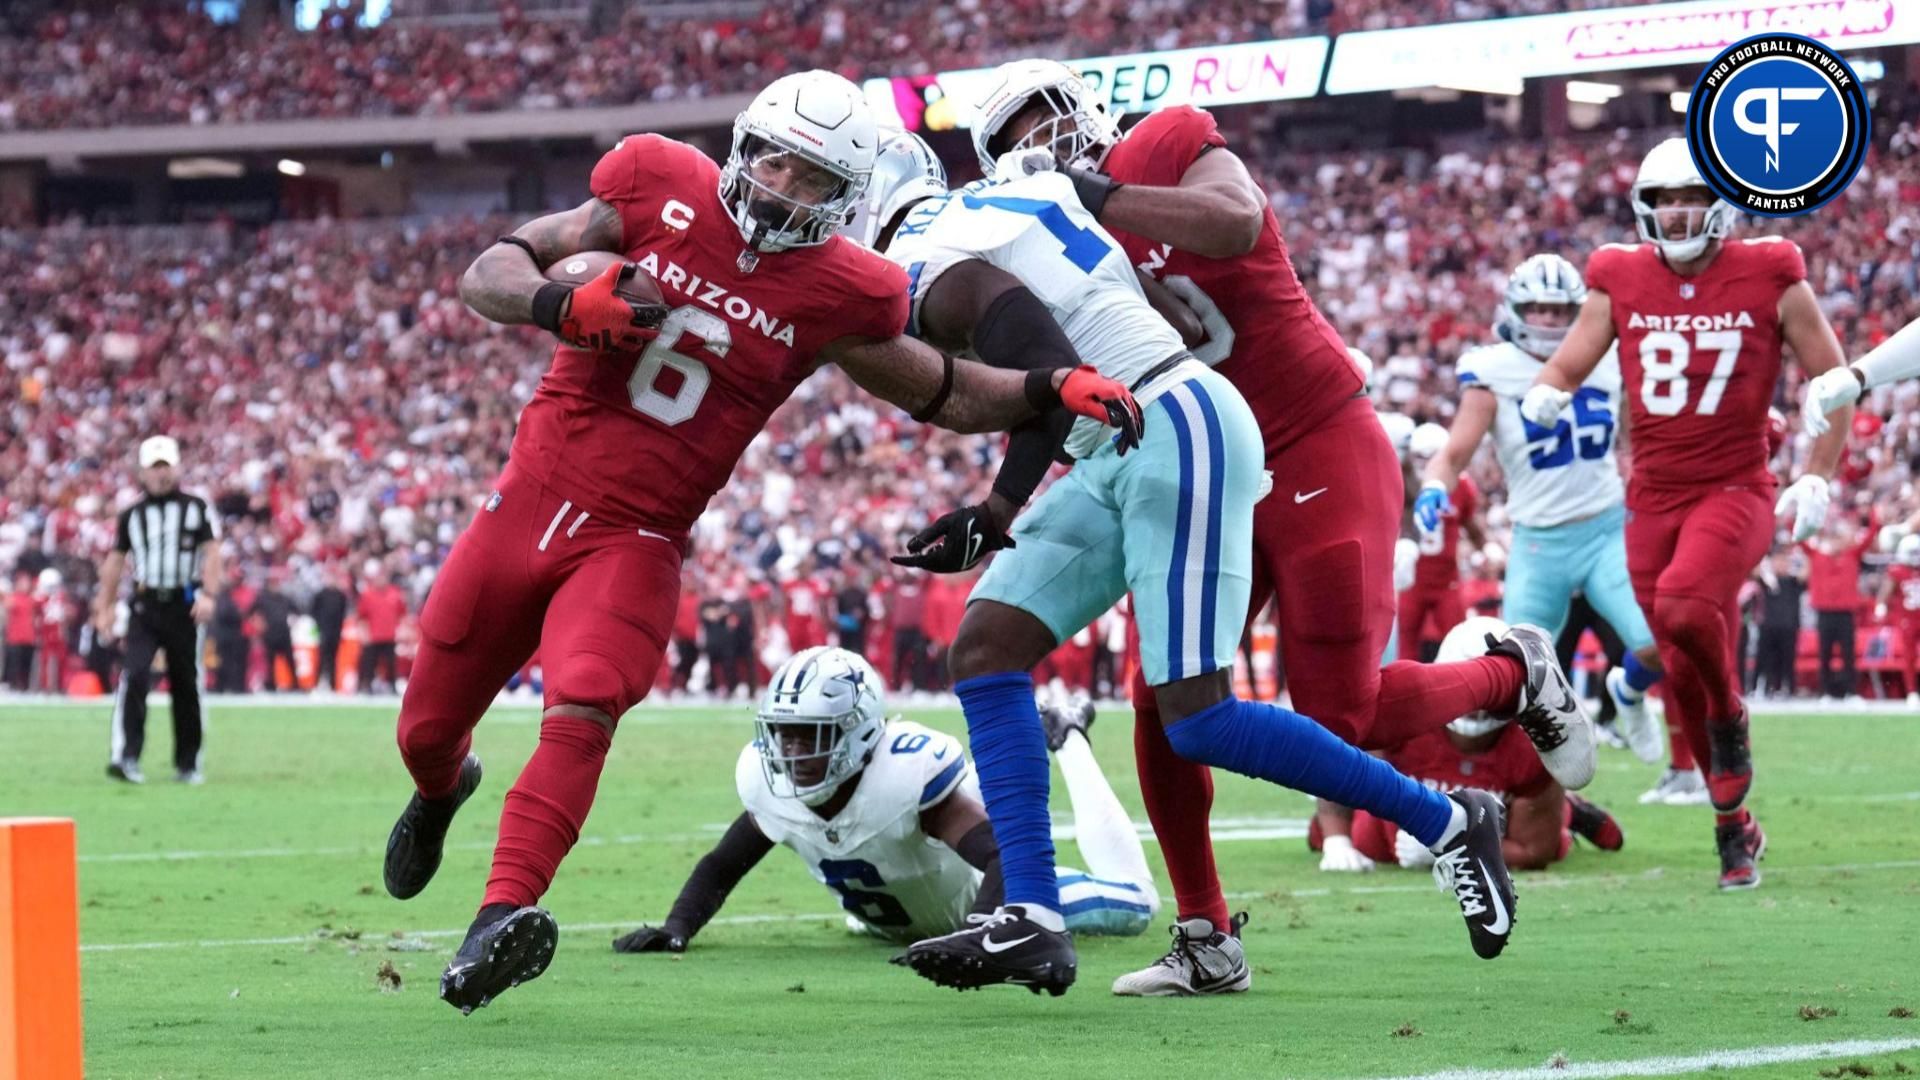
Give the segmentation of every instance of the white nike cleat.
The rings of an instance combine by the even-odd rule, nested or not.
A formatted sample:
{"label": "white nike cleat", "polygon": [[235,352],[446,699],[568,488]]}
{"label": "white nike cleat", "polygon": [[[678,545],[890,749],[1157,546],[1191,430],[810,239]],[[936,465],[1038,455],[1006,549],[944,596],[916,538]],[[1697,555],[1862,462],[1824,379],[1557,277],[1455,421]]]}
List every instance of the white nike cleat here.
{"label": "white nike cleat", "polygon": [[1606,687],[1616,706],[1617,714],[1615,725],[1635,756],[1644,763],[1654,763],[1661,760],[1665,733],[1648,704],[1646,693],[1635,690],[1626,684],[1626,674],[1624,668],[1616,667],[1609,671],[1605,680]]}
{"label": "white nike cleat", "polygon": [[1525,675],[1515,719],[1533,743],[1549,773],[1568,791],[1581,790],[1593,780],[1597,767],[1594,729],[1558,660],[1552,636],[1537,626],[1519,623],[1489,648],[1489,654],[1503,655],[1522,663]]}
{"label": "white nike cleat", "polygon": [[1251,975],[1239,937],[1248,915],[1241,913],[1233,917],[1226,932],[1219,932],[1207,918],[1195,918],[1176,922],[1170,929],[1173,940],[1172,948],[1152,966],[1117,977],[1111,988],[1117,996],[1195,996],[1245,992],[1251,986]]}
{"label": "white nike cleat", "polygon": [[1682,769],[1668,768],[1655,786],[1639,796],[1638,803],[1645,805],[1663,805],[1680,806],[1705,805],[1709,803],[1710,797],[1703,777],[1697,769]]}

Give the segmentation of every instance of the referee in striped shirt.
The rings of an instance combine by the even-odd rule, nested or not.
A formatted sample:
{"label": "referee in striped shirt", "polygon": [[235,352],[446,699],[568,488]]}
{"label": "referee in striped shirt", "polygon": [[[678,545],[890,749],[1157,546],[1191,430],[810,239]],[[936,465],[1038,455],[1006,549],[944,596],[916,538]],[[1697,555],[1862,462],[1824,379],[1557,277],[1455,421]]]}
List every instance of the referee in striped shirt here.
{"label": "referee in striped shirt", "polygon": [[116,545],[102,567],[94,615],[97,633],[111,637],[122,574],[130,562],[132,573],[131,615],[124,644],[124,662],[112,720],[109,778],[132,783],[144,781],[139,765],[145,737],[146,705],[155,653],[164,653],[171,691],[176,779],[183,783],[200,784],[204,629],[213,614],[221,571],[216,520],[205,500],[178,491],[179,446],[173,438],[158,434],[144,441],[139,448],[140,477],[145,496],[119,514]]}

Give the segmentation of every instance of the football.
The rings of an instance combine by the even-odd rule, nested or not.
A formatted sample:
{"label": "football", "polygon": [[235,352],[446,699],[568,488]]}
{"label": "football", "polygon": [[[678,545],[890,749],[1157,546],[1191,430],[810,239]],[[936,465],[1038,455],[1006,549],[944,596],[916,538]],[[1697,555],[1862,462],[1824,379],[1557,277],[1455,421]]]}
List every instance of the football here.
{"label": "football", "polygon": [[[579,285],[594,280],[610,266],[623,261],[623,256],[616,253],[603,251],[586,251],[565,257],[547,268],[545,275],[549,280],[572,285]],[[634,304],[664,304],[664,297],[655,279],[630,264],[627,273],[623,275],[617,294]]]}

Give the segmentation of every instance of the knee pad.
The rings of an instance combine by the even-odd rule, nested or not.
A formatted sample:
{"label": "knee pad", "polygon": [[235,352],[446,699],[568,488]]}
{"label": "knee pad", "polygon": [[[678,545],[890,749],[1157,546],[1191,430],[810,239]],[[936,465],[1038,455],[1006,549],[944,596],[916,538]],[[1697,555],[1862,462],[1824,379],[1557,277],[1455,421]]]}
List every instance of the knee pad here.
{"label": "knee pad", "polygon": [[[1349,538],[1296,554],[1283,567],[1284,594],[1292,599],[1283,603],[1282,619],[1297,626],[1296,633],[1307,641],[1336,643],[1361,639],[1368,631],[1368,572],[1363,545],[1358,539]],[[1390,597],[1391,562],[1377,570],[1389,587],[1386,595]],[[1392,602],[1387,600],[1390,619]]]}
{"label": "knee pad", "polygon": [[[544,705],[549,709],[559,706],[574,706],[596,710],[615,723],[647,689],[647,685],[635,685],[633,673],[608,658],[590,654],[576,654],[545,670]],[[543,734],[547,724],[558,718],[545,718],[543,722]],[[650,685],[652,671],[644,675]]]}
{"label": "knee pad", "polygon": [[1714,643],[1725,632],[1720,607],[1706,600],[1692,596],[1663,594],[1656,598],[1652,615],[1661,635],[1681,649],[1691,652]]}

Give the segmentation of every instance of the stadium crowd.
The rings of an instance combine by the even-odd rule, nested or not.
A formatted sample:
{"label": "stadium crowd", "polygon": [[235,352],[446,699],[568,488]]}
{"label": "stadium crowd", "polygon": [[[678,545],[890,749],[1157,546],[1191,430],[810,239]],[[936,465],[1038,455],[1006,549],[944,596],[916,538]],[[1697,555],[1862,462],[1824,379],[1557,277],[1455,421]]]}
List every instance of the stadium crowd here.
{"label": "stadium crowd", "polygon": [[[854,79],[988,66],[1018,56],[1071,57],[1198,46],[1565,9],[1547,0],[1492,0],[1463,4],[1421,0],[1229,0],[1197,6],[1178,0],[1031,0],[989,4],[976,0],[889,0],[859,6],[840,0],[771,0],[753,17],[657,17],[638,4],[604,26],[585,20],[533,20],[506,4],[496,24],[455,28],[393,22],[370,28],[356,26],[351,5],[310,32],[277,23],[260,26],[221,25],[178,4],[116,4],[99,13],[65,8],[34,18],[0,16],[0,131],[181,123],[207,124],[306,118],[379,117],[618,105],[752,90],[787,72],[827,66]],[[1574,7],[1607,7],[1625,0],[1585,0]]]}
{"label": "stadium crowd", "polygon": [[[56,689],[91,651],[82,637],[93,567],[112,541],[113,510],[136,492],[131,449],[146,433],[169,432],[185,446],[183,484],[216,502],[235,588],[225,606],[227,688],[258,687],[271,680],[264,646],[295,618],[304,642],[348,622],[348,641],[379,641],[361,599],[382,590],[383,633],[399,640],[400,670],[363,679],[381,684],[404,672],[411,621],[456,533],[486,496],[550,350],[540,333],[490,326],[462,307],[454,283],[473,253],[505,229],[499,219],[284,224],[253,232],[223,227],[23,230],[0,234],[0,409],[0,569],[7,570],[7,642],[40,647],[28,675]],[[935,686],[964,601],[966,583],[896,569],[884,557],[926,516],[979,497],[999,456],[995,439],[956,436],[916,424],[829,372],[813,379],[775,417],[697,528],[673,650],[671,685],[743,689],[788,651],[830,639],[865,647],[897,684]],[[1443,423],[1452,415],[1454,359],[1488,337],[1488,323],[1508,269],[1534,250],[1560,250],[1581,263],[1596,243],[1632,238],[1626,187],[1650,135],[1639,132],[1548,144],[1502,143],[1442,154],[1405,151],[1298,157],[1250,141],[1243,150],[1272,193],[1304,280],[1346,338],[1376,358],[1379,407]],[[1920,312],[1920,135],[1912,122],[1889,122],[1853,191],[1816,218],[1741,223],[1743,233],[1778,232],[1796,239],[1848,355],[1856,357]],[[1833,544],[1919,511],[1920,395],[1912,385],[1877,392],[1857,419],[1836,516]],[[1076,685],[1113,686],[1126,626],[1116,615],[1062,653],[1056,673]],[[1777,463],[1785,475],[1808,450],[1794,413],[1802,377],[1793,373],[1779,392],[1793,432]],[[1867,623],[1882,557],[1875,549],[1852,592]],[[1493,534],[1506,533],[1499,476],[1482,471]],[[1498,563],[1475,554],[1478,592],[1497,593]],[[1760,574],[1754,610],[1764,609],[1778,576]],[[1782,574],[1825,550],[1794,555],[1782,547]]]}

